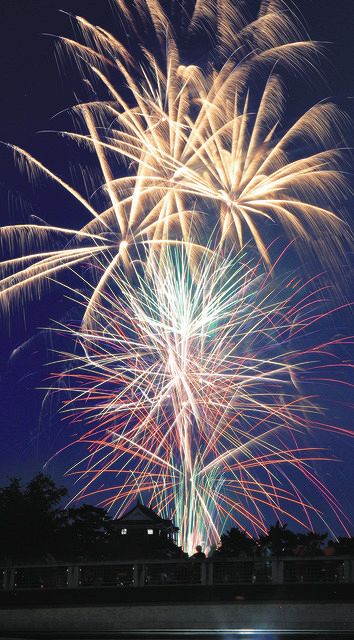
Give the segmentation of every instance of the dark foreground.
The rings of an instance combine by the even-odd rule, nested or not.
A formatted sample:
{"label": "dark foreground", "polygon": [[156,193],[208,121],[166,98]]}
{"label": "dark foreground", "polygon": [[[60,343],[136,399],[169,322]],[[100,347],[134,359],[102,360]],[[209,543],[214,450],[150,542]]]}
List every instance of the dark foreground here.
{"label": "dark foreground", "polygon": [[20,590],[0,593],[0,638],[30,640],[155,640],[293,640],[308,639],[334,640],[341,638],[354,638],[354,584],[234,585],[211,586],[163,586],[109,588]]}
{"label": "dark foreground", "polygon": [[63,633],[49,632],[16,633],[1,635],[0,637],[9,640],[12,638],[18,640],[42,640],[46,639],[51,640],[305,640],[334,640],[341,638],[354,639],[354,631],[332,630],[329,634],[323,630],[306,630],[298,631],[294,630],[288,631],[274,629],[270,630],[237,630],[233,629],[223,630],[214,630],[198,632],[191,630],[165,630],[158,631],[142,631],[136,630],[120,632],[116,631],[101,633]]}
{"label": "dark foreground", "polygon": [[39,589],[0,592],[0,608],[10,608],[84,605],[117,605],[126,604],[133,605],[149,603],[187,603],[192,604],[210,602],[214,603],[221,602],[287,602],[291,603],[298,602],[352,602],[354,608],[354,584],[327,584],[262,585],[234,585],[200,586],[186,585],[152,586],[139,588],[127,587],[120,588],[58,589]]}

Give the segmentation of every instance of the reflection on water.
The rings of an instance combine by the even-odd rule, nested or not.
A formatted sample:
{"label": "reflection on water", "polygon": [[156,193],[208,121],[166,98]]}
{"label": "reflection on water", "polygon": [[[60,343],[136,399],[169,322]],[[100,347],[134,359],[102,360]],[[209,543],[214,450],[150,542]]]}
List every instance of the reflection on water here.
{"label": "reflection on water", "polygon": [[116,631],[97,633],[93,632],[89,634],[82,632],[67,633],[55,632],[35,632],[30,634],[16,633],[0,635],[0,640],[54,640],[305,640],[338,640],[342,638],[354,639],[354,630],[287,630],[225,629],[200,629],[194,630],[190,629],[178,630],[160,629],[162,630],[143,630]]}
{"label": "reflection on water", "polygon": [[197,636],[201,639],[206,638],[218,640],[280,640],[284,639],[298,640],[306,638],[308,640],[321,638],[321,640],[334,640],[340,637],[354,638],[354,631],[333,630],[329,631],[323,630],[269,630],[260,630],[249,629],[245,630],[229,630],[225,632],[212,633],[209,635],[203,635]]}
{"label": "reflection on water", "polygon": [[[68,635],[60,637],[55,634],[55,640],[108,640],[108,638],[116,640],[305,640],[337,640],[341,638],[349,638],[354,639],[354,630],[286,630],[267,630],[245,629],[233,630],[235,629],[222,629],[218,630],[212,629],[194,630],[190,629],[180,630],[174,630],[162,629],[164,630],[127,631],[119,633],[115,632],[108,632],[98,635],[92,634],[86,638],[84,634],[77,634],[76,636]],[[31,639],[21,639],[24,640],[39,640],[38,635],[35,639],[32,635]]]}
{"label": "reflection on water", "polygon": [[[152,640],[154,635],[159,640],[182,640],[186,640],[190,638],[196,640],[203,640],[208,638],[210,640],[276,640],[288,639],[294,640],[307,638],[307,640],[314,638],[324,640],[332,640],[341,637],[350,637],[354,639],[354,630],[323,630],[295,629],[291,630],[249,629],[223,629],[217,630],[213,629],[193,630],[188,630],[170,631],[164,630],[159,632],[156,636],[156,632],[150,632],[149,640]],[[140,636],[147,640],[147,636],[144,632]]]}
{"label": "reflection on water", "polygon": [[[189,629],[183,630],[165,630],[158,631],[130,632],[124,634],[124,638],[131,640],[305,640],[336,640],[340,638],[350,638],[354,639],[354,630],[349,631],[337,630],[267,630],[245,629],[233,630],[235,629],[222,629],[218,630],[212,629],[195,630]],[[123,636],[115,636],[115,640],[123,640]]]}

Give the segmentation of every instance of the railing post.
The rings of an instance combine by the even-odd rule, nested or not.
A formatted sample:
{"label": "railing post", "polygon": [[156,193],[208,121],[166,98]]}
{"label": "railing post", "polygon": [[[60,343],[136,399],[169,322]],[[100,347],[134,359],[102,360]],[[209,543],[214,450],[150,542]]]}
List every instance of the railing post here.
{"label": "railing post", "polygon": [[145,583],[145,566],[142,564],[136,562],[134,563],[133,576],[133,586],[136,587],[143,587]]}
{"label": "railing post", "polygon": [[201,577],[200,575],[201,581],[201,585],[205,586],[207,583],[207,563],[206,561],[202,561],[201,566]]}
{"label": "railing post", "polygon": [[143,563],[139,563],[140,578],[139,585],[140,587],[144,587],[146,584],[147,572],[147,568],[145,564]]}
{"label": "railing post", "polygon": [[6,590],[7,588],[7,570],[8,569],[4,568],[2,570],[2,578],[1,582],[2,582],[1,590]]}
{"label": "railing post", "polygon": [[352,561],[344,558],[343,563],[343,579],[344,583],[350,583],[351,581],[352,569],[352,565],[351,567]]}
{"label": "railing post", "polygon": [[138,587],[139,585],[139,567],[137,563],[134,563],[133,568],[133,587]]}
{"label": "railing post", "polygon": [[211,561],[208,566],[208,577],[207,584],[211,586],[212,584],[213,586],[213,573],[214,563]]}
{"label": "railing post", "polygon": [[273,556],[271,562],[271,572],[272,584],[283,584],[284,580],[284,561],[278,557],[277,556]]}
{"label": "railing post", "polygon": [[13,591],[15,588],[16,569],[14,567],[10,567],[5,569],[4,582],[4,586],[5,590],[9,591]]}
{"label": "railing post", "polygon": [[67,567],[67,588],[71,589],[78,588],[79,586],[79,566],[77,565],[72,565]]}
{"label": "railing post", "polygon": [[352,558],[348,561],[349,569],[349,582],[354,583],[354,559]]}

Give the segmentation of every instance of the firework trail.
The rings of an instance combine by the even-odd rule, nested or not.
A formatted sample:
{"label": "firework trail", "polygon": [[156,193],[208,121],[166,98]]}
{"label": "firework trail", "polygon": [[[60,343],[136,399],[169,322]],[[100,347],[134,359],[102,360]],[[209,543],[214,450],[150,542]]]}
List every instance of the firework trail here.
{"label": "firework trail", "polygon": [[72,395],[64,408],[72,422],[86,425],[76,444],[87,447],[88,454],[70,470],[84,483],[76,498],[105,495],[100,504],[117,516],[139,495],[167,516],[175,518],[180,527],[180,545],[190,553],[201,540],[209,547],[217,542],[227,519],[252,533],[266,530],[266,513],[271,512],[280,518],[285,517],[305,526],[323,516],[295,486],[295,479],[300,473],[309,485],[314,485],[345,527],[345,520],[334,498],[310,468],[311,461],[328,459],[328,452],[306,446],[303,442],[310,430],[340,430],[321,423],[314,399],[301,393],[301,377],[310,376],[321,363],[322,351],[329,351],[336,343],[299,347],[307,330],[322,319],[318,307],[322,292],[308,292],[304,283],[296,294],[291,287],[282,295],[277,294],[264,270],[247,262],[244,256],[220,259],[215,252],[207,252],[199,262],[199,278],[194,280],[186,247],[166,250],[147,271],[136,271],[133,284],[120,271],[95,310],[96,328],[85,331],[73,328],[69,331],[81,347],[74,359],[71,353],[61,356],[72,362],[69,370],[59,376]]}
{"label": "firework trail", "polygon": [[[93,191],[100,194],[100,209],[96,208],[73,187],[24,150],[12,147],[19,162],[31,175],[39,173],[62,186],[86,209],[90,220],[79,230],[45,225],[42,221],[2,228],[1,237],[5,247],[17,247],[20,255],[2,262],[0,295],[5,305],[20,294],[36,295],[49,279],[56,279],[62,270],[81,270],[83,266],[91,263],[96,280],[84,317],[84,324],[89,321],[95,300],[104,290],[116,266],[129,268],[136,245],[148,256],[172,243],[191,243],[191,260],[197,259],[217,227],[219,247],[234,248],[237,253],[251,238],[267,267],[272,265],[264,235],[280,229],[283,235],[299,239],[299,250],[312,246],[323,262],[340,263],[342,241],[349,231],[337,211],[346,182],[340,169],[343,143],[340,131],[344,116],[334,104],[326,102],[315,105],[287,130],[282,129],[284,101],[280,78],[272,73],[275,66],[304,72],[311,66],[319,45],[304,39],[301,28],[282,2],[275,0],[262,2],[257,16],[250,22],[230,0],[197,2],[187,21],[184,43],[201,33],[214,34],[214,44],[206,51],[204,65],[184,64],[185,52],[179,42],[168,15],[156,0],[132,2],[116,2],[128,29],[136,36],[136,56],[111,34],[80,17],[76,18],[84,43],[63,38],[61,43],[89,73],[90,87],[108,93],[108,100],[95,99],[76,106],[73,111],[83,120],[87,133],[61,132],[66,136],[95,151],[102,178]],[[156,39],[149,50],[140,36],[148,27]],[[255,73],[264,77],[262,93],[251,83]]]}
{"label": "firework trail", "polygon": [[[88,453],[72,470],[84,484],[76,498],[105,492],[102,504],[117,515],[141,493],[159,510],[174,517],[180,526],[181,545],[188,551],[203,540],[208,547],[218,541],[225,522],[231,521],[250,532],[264,531],[270,513],[311,527],[312,518],[325,517],[296,486],[299,475],[314,486],[345,528],[345,520],[333,496],[311,469],[311,461],[326,459],[327,453],[305,446],[307,433],[325,430],[349,435],[348,431],[321,423],[314,397],[302,394],[303,383],[341,341],[303,347],[306,335],[327,313],[318,311],[325,289],[299,284],[296,291],[281,280],[282,295],[276,291],[279,259],[269,251],[272,237],[280,235],[285,246],[289,240],[299,252],[312,250],[320,262],[335,268],[342,260],[348,228],[339,210],[347,184],[342,169],[344,113],[328,100],[315,105],[290,126],[286,124],[282,70],[306,75],[322,47],[306,39],[302,27],[281,0],[262,0],[257,15],[247,17],[232,0],[196,0],[190,12],[186,3],[179,21],[155,0],[115,0],[124,26],[122,40],[80,17],[75,18],[82,40],[60,39],[60,45],[73,56],[85,75],[92,99],[72,108],[81,125],[76,132],[65,131],[60,134],[93,151],[101,174],[89,199],[23,149],[11,146],[21,167],[31,176],[39,174],[60,185],[87,211],[88,221],[81,229],[45,225],[42,221],[2,228],[0,238],[12,257],[1,264],[0,297],[5,307],[19,296],[38,295],[46,282],[57,279],[64,270],[74,273],[85,291],[78,292],[84,314],[80,326],[61,330],[74,338],[77,349],[63,355],[70,364],[59,380],[67,380],[73,397],[65,406],[68,418],[86,425],[78,442]],[[108,483],[98,491],[97,482],[116,475],[118,484]],[[195,37],[203,43],[203,51],[195,52]]]}

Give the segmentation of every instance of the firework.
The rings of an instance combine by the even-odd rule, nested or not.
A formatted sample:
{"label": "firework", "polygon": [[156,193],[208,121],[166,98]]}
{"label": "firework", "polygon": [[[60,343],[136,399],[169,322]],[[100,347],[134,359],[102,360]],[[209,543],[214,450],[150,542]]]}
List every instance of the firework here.
{"label": "firework", "polygon": [[302,444],[309,430],[332,429],[320,423],[314,399],[301,393],[301,377],[310,375],[320,363],[322,352],[330,349],[323,344],[300,349],[298,343],[311,325],[320,321],[319,292],[307,292],[303,284],[296,295],[291,287],[285,296],[277,295],[263,270],[248,263],[243,256],[222,259],[210,251],[199,262],[199,278],[194,280],[187,249],[167,250],[147,271],[136,271],[133,284],[121,273],[114,274],[114,281],[95,310],[96,328],[88,331],[70,329],[80,347],[76,356],[63,354],[71,363],[69,370],[60,375],[72,396],[63,409],[75,424],[83,423],[86,428],[75,444],[87,448],[87,455],[70,470],[84,483],[75,499],[95,495],[114,516],[119,515],[139,495],[167,516],[175,518],[180,527],[180,545],[190,553],[200,540],[208,547],[216,543],[227,519],[252,533],[266,530],[266,516],[271,510],[278,518],[287,517],[307,527],[320,513],[296,487],[295,478],[300,474],[318,489],[340,520],[344,520],[335,499],[310,468],[311,461],[328,459],[328,453]]}
{"label": "firework", "polygon": [[[69,386],[71,397],[64,409],[68,418],[83,426],[76,443],[87,453],[71,470],[83,482],[77,498],[103,494],[101,504],[118,516],[139,494],[180,525],[180,544],[189,552],[202,540],[208,548],[217,542],[226,522],[231,521],[251,533],[264,531],[271,513],[311,527],[312,519],[324,516],[297,487],[298,476],[314,486],[345,528],[345,519],[335,499],[312,470],[311,463],[327,458],[326,452],[306,446],[305,436],[318,430],[350,434],[322,422],[314,397],[302,390],[318,367],[328,366],[321,359],[345,339],[306,347],[311,328],[330,312],[319,312],[325,288],[278,279],[279,256],[272,257],[272,238],[278,235],[301,251],[311,248],[321,263],[339,264],[348,230],[340,210],[344,188],[342,131],[346,116],[328,100],[315,105],[291,125],[287,124],[281,74],[283,69],[306,74],[321,47],[307,40],[299,23],[280,0],[263,0],[254,19],[244,15],[232,0],[196,0],[191,11],[185,6],[180,21],[157,0],[116,0],[126,31],[122,40],[76,16],[81,41],[63,38],[59,42],[85,72],[90,100],[72,108],[80,129],[60,133],[94,153],[101,177],[92,185],[93,197],[88,198],[24,150],[12,146],[17,159],[30,175],[40,174],[60,185],[88,212],[88,222],[80,229],[46,225],[41,220],[0,230],[4,245],[19,252],[1,264],[1,297],[6,305],[18,294],[40,293],[42,286],[65,270],[75,273],[83,289],[77,295],[84,311],[81,326],[61,329],[75,340],[74,351],[63,354],[69,368],[58,377]],[[194,37],[202,32],[203,45],[196,60]],[[149,47],[143,42],[147,29],[151,36]]]}
{"label": "firework", "polygon": [[[84,323],[89,320],[95,299],[102,294],[117,264],[129,270],[136,246],[148,256],[170,244],[190,243],[190,258],[198,257],[213,236],[220,247],[234,248],[237,253],[251,237],[268,268],[271,263],[264,236],[278,226],[287,235],[301,240],[299,247],[313,245],[323,261],[340,262],[338,249],[348,230],[337,212],[345,178],[339,169],[342,152],[337,148],[343,116],[333,104],[321,103],[311,109],[286,131],[281,131],[284,102],[280,79],[269,72],[275,63],[304,71],[316,48],[314,43],[301,39],[301,31],[279,0],[262,3],[257,18],[250,24],[231,1],[197,2],[185,30],[191,37],[202,28],[217,35],[202,67],[183,63],[184,52],[168,16],[157,1],[117,3],[131,31],[153,29],[159,52],[155,55],[137,37],[137,63],[124,44],[105,31],[78,17],[77,21],[85,44],[65,39],[61,41],[89,71],[92,90],[94,78],[109,93],[108,101],[96,99],[76,106],[74,111],[83,121],[88,133],[61,132],[95,152],[102,177],[93,191],[100,194],[100,209],[96,208],[74,188],[25,151],[12,147],[21,164],[32,174],[39,173],[62,186],[85,208],[90,218],[81,230],[46,225],[40,222],[3,228],[0,233],[4,244],[19,247],[20,255],[2,263],[1,297],[6,304],[17,294],[38,292],[49,279],[56,279],[61,271],[69,269],[76,271],[89,263],[93,267],[95,286],[84,316]],[[251,86],[255,70],[269,78],[262,94]],[[126,164],[126,176],[121,174],[121,164]]]}

